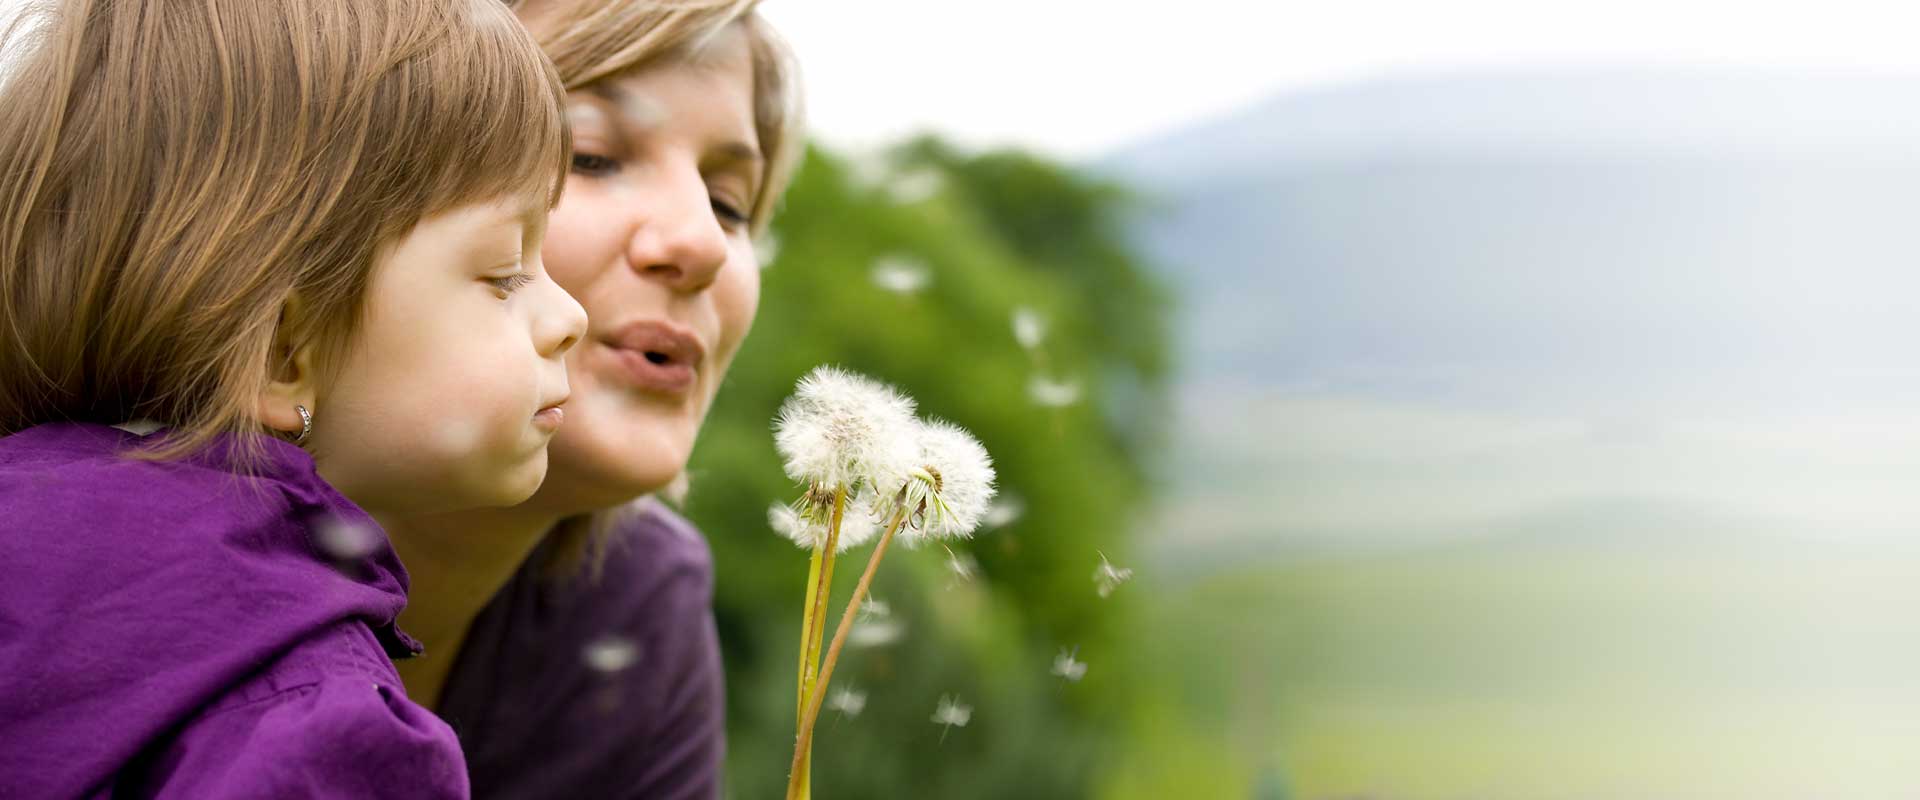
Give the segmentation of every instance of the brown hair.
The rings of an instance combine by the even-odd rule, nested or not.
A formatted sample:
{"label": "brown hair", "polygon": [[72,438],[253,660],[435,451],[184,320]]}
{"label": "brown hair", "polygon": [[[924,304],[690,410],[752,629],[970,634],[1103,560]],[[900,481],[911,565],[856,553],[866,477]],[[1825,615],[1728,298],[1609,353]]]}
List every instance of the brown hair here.
{"label": "brown hair", "polygon": [[0,281],[0,435],[57,419],[116,423],[144,417],[172,426],[176,433],[154,457],[183,455],[223,432],[259,430],[253,406],[290,346],[313,345],[322,380],[335,368],[357,325],[376,256],[428,215],[519,192],[557,200],[569,157],[563,89],[533,40],[498,0],[67,0],[39,5],[6,41],[10,74],[0,89]]}
{"label": "brown hair", "polygon": [[[754,236],[764,235],[804,149],[804,111],[800,82],[790,48],[756,11],[759,0],[641,0],[633,3],[608,0],[509,0],[509,5],[528,19],[542,47],[555,64],[565,86],[572,91],[633,70],[698,58],[701,47],[729,25],[742,25],[752,58],[755,129],[764,162],[759,191],[749,212]],[[551,533],[545,572],[552,577],[570,576],[582,568],[595,577],[612,535],[639,507],[630,505],[565,519]]]}

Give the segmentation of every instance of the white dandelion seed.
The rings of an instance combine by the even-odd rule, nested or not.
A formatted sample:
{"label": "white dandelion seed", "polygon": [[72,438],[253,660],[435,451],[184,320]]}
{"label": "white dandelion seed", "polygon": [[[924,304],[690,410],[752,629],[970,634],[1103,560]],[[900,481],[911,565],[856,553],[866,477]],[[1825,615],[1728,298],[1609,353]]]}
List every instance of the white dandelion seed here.
{"label": "white dandelion seed", "polygon": [[776,262],[780,251],[781,239],[772,231],[767,231],[755,240],[753,244],[755,256],[760,269],[765,270],[771,268]]}
{"label": "white dandelion seed", "polygon": [[888,492],[903,484],[919,453],[913,400],[881,383],[832,366],[819,366],[799,381],[794,394],[783,403],[776,418],[774,438],[788,477],[804,485],[856,491],[863,486],[877,486]]}
{"label": "white dandelion seed", "polygon": [[995,529],[1005,527],[1019,520],[1025,514],[1025,503],[1017,496],[1003,495],[990,504],[981,522],[984,529]]}
{"label": "white dandelion seed", "polygon": [[1060,653],[1054,660],[1051,672],[1056,676],[1060,677],[1070,682],[1077,682],[1084,676],[1087,668],[1086,664],[1076,659],[1077,649],[1071,652],[1063,648]]}
{"label": "white dandelion seed", "polygon": [[1096,569],[1093,576],[1100,597],[1107,598],[1123,583],[1132,577],[1133,572],[1132,568],[1123,568],[1114,566],[1102,552],[1101,557],[1101,563]]}
{"label": "white dandelion seed", "polygon": [[920,423],[917,439],[919,454],[917,469],[910,472],[905,492],[897,497],[908,516],[910,545],[922,540],[967,537],[978,527],[995,493],[995,476],[990,457],[984,447],[966,430],[950,423],[936,419]]}
{"label": "white dandelion seed", "polygon": [[848,153],[846,164],[848,177],[855,185],[867,189],[880,188],[894,172],[895,166],[891,153],[880,149],[864,149]]}
{"label": "white dandelion seed", "polygon": [[1043,343],[1047,330],[1046,321],[1038,312],[1029,307],[1022,306],[1014,309],[1012,313],[1012,328],[1015,339],[1024,349],[1035,350]]}
{"label": "white dandelion seed", "polygon": [[[824,545],[830,523],[830,508],[803,514],[794,507],[774,502],[768,509],[768,523],[773,530],[802,549],[810,551]],[[863,503],[849,501],[843,509],[840,534],[836,544],[836,552],[845,552],[871,541],[879,533],[879,527],[872,518]]]}
{"label": "white dandelion seed", "polygon": [[924,262],[916,258],[895,255],[882,257],[875,262],[871,272],[871,278],[874,284],[883,290],[904,296],[918,293],[930,285],[932,278],[931,268]]}
{"label": "white dandelion seed", "polygon": [[942,695],[938,705],[931,719],[935,723],[943,726],[941,741],[944,742],[945,735],[954,727],[964,727],[970,723],[972,708],[960,702],[957,697]]}
{"label": "white dandelion seed", "polygon": [[314,525],[314,543],[323,552],[338,562],[354,562],[373,554],[378,548],[384,537],[380,531],[367,525],[341,519],[329,515],[316,521]]}
{"label": "white dandelion seed", "polygon": [[868,648],[885,646],[898,642],[905,634],[905,625],[896,619],[888,618],[862,621],[857,620],[849,632],[848,644],[858,648]]}
{"label": "white dandelion seed", "polygon": [[922,167],[909,170],[892,176],[886,187],[888,197],[897,205],[910,205],[922,202],[931,198],[940,192],[945,183],[945,177],[937,169]]}
{"label": "white dandelion seed", "polygon": [[971,554],[965,553],[956,554],[949,550],[949,557],[946,563],[947,569],[957,583],[962,582],[970,582],[977,576],[979,568],[978,562]]}
{"label": "white dandelion seed", "polygon": [[1056,379],[1048,376],[1036,375],[1030,380],[1028,387],[1029,397],[1034,404],[1048,408],[1061,408],[1074,405],[1079,402],[1083,394],[1082,385],[1078,380],[1066,379]]}
{"label": "white dandelion seed", "polygon": [[883,620],[891,617],[892,613],[889,604],[869,595],[860,605],[857,620],[862,621]]}
{"label": "white dandelion seed", "polygon": [[583,650],[583,659],[590,669],[603,673],[610,673],[622,671],[632,666],[638,660],[638,647],[631,639],[617,636],[605,636],[588,643]]}
{"label": "white dandelion seed", "polygon": [[851,687],[844,687],[835,690],[830,694],[826,702],[829,709],[836,711],[849,718],[858,716],[864,709],[867,699],[866,693]]}
{"label": "white dandelion seed", "polygon": [[691,488],[691,482],[689,474],[684,470],[678,474],[664,487],[657,492],[658,497],[668,504],[678,508],[684,508]]}

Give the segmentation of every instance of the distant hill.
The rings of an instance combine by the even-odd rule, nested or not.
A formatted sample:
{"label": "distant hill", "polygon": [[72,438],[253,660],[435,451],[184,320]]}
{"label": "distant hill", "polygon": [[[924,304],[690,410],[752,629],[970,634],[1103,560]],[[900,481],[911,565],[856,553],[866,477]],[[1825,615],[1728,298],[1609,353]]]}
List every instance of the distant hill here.
{"label": "distant hill", "polygon": [[1698,401],[1704,384],[1813,401],[1848,387],[1920,401],[1920,371],[1908,366],[1907,345],[1920,330],[1907,300],[1920,292],[1920,234],[1920,103],[1920,78],[1621,71],[1469,74],[1363,83],[1277,98],[1237,114],[1125,148],[1096,165],[1145,189],[1158,202],[1140,221],[1138,238],[1177,281],[1186,301],[1188,378],[1272,386],[1328,386],[1369,393],[1488,402],[1559,403],[1603,394]]}
{"label": "distant hill", "polygon": [[[1217,553],[1296,546],[1309,550],[1429,544],[1498,527],[1512,537],[1625,537],[1653,547],[1683,518],[1605,503],[1659,486],[1661,496],[1721,509],[1754,533],[1774,523],[1773,511],[1804,520],[1864,519],[1884,531],[1920,525],[1920,509],[1896,488],[1920,479],[1920,461],[1887,457],[1870,436],[1841,441],[1821,431],[1867,415],[1912,421],[1920,404],[1920,313],[1920,103],[1920,78],[1697,71],[1566,70],[1468,73],[1370,81],[1293,94],[1119,150],[1094,166],[1141,189],[1150,201],[1133,232],[1182,297],[1180,405],[1164,539],[1202,541]],[[1408,420],[1401,439],[1284,424],[1276,409],[1347,425],[1342,403]],[[1503,433],[1614,421],[1657,432],[1616,448],[1577,437]],[[1713,424],[1745,419],[1738,441],[1715,444]],[[1771,438],[1765,419],[1797,419],[1794,438]],[[1575,469],[1598,457],[1617,470]],[[1773,513],[1742,507],[1763,498]]]}

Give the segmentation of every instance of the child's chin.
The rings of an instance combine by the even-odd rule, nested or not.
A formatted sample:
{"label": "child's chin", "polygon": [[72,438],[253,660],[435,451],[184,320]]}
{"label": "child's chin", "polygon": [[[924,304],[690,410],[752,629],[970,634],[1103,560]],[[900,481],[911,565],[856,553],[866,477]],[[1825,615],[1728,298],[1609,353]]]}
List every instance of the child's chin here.
{"label": "child's chin", "polygon": [[490,475],[479,476],[487,480],[482,485],[475,487],[475,498],[474,507],[491,508],[501,508],[521,505],[538,491],[548,471],[547,453],[542,449],[520,463],[506,466]]}

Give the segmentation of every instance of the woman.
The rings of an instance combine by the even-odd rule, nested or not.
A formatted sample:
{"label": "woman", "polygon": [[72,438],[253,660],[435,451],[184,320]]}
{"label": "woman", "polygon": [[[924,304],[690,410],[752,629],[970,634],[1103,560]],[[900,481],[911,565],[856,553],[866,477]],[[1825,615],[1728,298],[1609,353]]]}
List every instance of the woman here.
{"label": "woman", "polygon": [[711,606],[712,564],[704,541],[686,522],[643,497],[667,487],[683,469],[706,411],[755,314],[760,283],[752,236],[764,230],[801,147],[797,90],[786,52],[747,0],[712,3],[525,0],[514,8],[557,65],[567,89],[575,153],[562,200],[551,216],[543,256],[549,271],[589,312],[588,333],[567,357],[572,395],[550,452],[549,476],[532,501],[512,509],[406,520],[389,533],[412,578],[409,605],[399,624],[425,645],[427,655],[399,663],[409,695],[437,711],[460,733],[477,797],[716,797],[723,746],[723,686]]}

